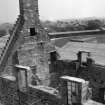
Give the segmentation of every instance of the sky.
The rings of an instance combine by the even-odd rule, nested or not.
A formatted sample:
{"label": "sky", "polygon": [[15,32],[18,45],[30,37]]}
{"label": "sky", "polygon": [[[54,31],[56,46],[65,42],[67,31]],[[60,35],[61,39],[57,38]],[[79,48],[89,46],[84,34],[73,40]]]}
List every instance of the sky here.
{"label": "sky", "polygon": [[[45,20],[50,20],[67,19],[79,18],[90,17],[105,17],[105,0],[39,0],[39,7],[40,19]],[[7,22],[14,22],[16,20],[17,16],[19,13],[19,0],[0,0],[0,23]]]}

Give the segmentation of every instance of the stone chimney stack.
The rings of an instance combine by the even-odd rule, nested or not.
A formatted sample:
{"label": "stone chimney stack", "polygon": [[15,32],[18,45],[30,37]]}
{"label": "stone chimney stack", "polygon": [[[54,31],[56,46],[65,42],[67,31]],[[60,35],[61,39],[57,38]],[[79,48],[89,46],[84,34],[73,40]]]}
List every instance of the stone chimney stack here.
{"label": "stone chimney stack", "polygon": [[39,19],[38,4],[38,0],[19,0],[20,8],[20,16],[21,14],[24,18],[26,23],[25,26],[26,24],[27,28],[29,27],[30,28],[33,24],[33,26],[37,25],[35,24],[38,23]]}
{"label": "stone chimney stack", "polygon": [[50,45],[50,40],[48,36],[48,34],[41,25],[40,22],[39,15],[38,4],[38,0],[19,0],[20,8],[20,16],[22,16],[24,20],[24,23],[21,31],[20,36],[23,36],[24,40],[23,44],[18,52],[19,64],[26,66],[36,66],[37,70],[36,71],[38,76],[41,80],[42,82],[43,80],[43,84],[47,85],[49,84],[47,79],[45,78],[48,78],[49,72],[49,66],[48,62],[49,58],[48,50],[53,48]]}
{"label": "stone chimney stack", "polygon": [[23,18],[24,19],[24,23],[22,31],[23,35],[27,37],[31,35],[30,34],[31,31],[33,34],[35,34],[30,36],[35,36],[34,35],[37,34],[39,25],[40,25],[39,15],[38,6],[38,0],[19,0],[20,10],[20,14]]}
{"label": "stone chimney stack", "polygon": [[14,24],[13,31],[11,34],[11,35],[7,44],[9,46],[6,46],[4,50],[2,59],[1,66],[5,63],[6,67],[2,66],[5,68],[5,71],[10,71],[10,73],[14,70],[13,66],[10,65],[15,65],[14,61],[16,61],[14,55],[17,51],[17,57],[19,65],[28,66],[33,67],[31,66],[36,66],[37,69],[36,70],[37,75],[41,81],[42,81],[43,85],[47,85],[48,86],[50,82],[49,79],[49,75],[50,71],[49,66],[49,61],[50,57],[49,52],[56,48],[50,43],[50,38],[49,40],[48,34],[41,25],[40,22],[38,8],[38,0],[19,0],[20,10],[20,14],[16,22],[16,24]]}

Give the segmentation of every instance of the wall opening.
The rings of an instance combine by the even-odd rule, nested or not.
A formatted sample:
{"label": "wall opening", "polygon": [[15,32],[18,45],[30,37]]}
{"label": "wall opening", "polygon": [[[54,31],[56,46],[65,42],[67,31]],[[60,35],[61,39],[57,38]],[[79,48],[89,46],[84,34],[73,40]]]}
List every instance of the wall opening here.
{"label": "wall opening", "polygon": [[51,52],[50,53],[50,58],[52,63],[56,61],[57,59],[57,52],[55,51]]}
{"label": "wall opening", "polygon": [[30,28],[30,36],[35,36],[37,33],[35,29],[36,28]]}

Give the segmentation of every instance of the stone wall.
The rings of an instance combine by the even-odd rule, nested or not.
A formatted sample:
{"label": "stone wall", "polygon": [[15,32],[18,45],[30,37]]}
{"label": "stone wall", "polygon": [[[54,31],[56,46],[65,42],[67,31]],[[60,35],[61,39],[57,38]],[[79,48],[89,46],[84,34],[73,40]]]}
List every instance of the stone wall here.
{"label": "stone wall", "polygon": [[16,82],[14,80],[12,81],[8,79],[4,78],[1,77],[0,80],[0,103],[4,105],[18,105],[19,100],[17,90]]}
{"label": "stone wall", "polygon": [[[99,100],[103,100],[101,99],[100,98],[100,90],[101,88],[105,88],[105,67],[99,66],[95,64],[88,66],[84,66],[77,69],[79,70],[76,70],[76,62],[78,61],[58,61],[54,64],[52,64],[53,69],[51,75],[52,73],[51,78],[51,86],[54,87],[58,87],[60,84],[60,79],[59,77],[63,75],[65,75],[77,77],[82,78],[90,82],[90,86],[92,89],[92,99],[97,100],[95,101],[99,101],[102,102]],[[65,89],[65,86],[66,85],[62,85],[62,87],[64,86]]]}
{"label": "stone wall", "polygon": [[29,85],[26,92],[24,92],[19,90],[16,80],[16,78],[12,76],[2,76],[4,77],[0,77],[0,104],[3,105],[32,105],[30,104],[38,105],[42,105],[46,103],[46,102],[50,104],[48,105],[59,105],[60,102],[58,98],[53,95],[50,94],[46,92],[40,91],[37,89],[33,87],[35,86],[31,87]]}
{"label": "stone wall", "polygon": [[[16,80],[13,80],[9,79],[13,77],[9,76],[7,78],[7,75],[4,79],[4,77],[2,78],[1,76],[0,81],[0,103],[4,105],[24,105],[33,104],[31,103],[38,101],[36,100],[40,100],[38,99],[42,97],[38,97],[38,93],[37,95],[35,89],[31,89],[30,87],[30,91],[25,93],[25,92],[18,91],[20,90],[18,89]],[[13,78],[15,78],[14,76]]]}

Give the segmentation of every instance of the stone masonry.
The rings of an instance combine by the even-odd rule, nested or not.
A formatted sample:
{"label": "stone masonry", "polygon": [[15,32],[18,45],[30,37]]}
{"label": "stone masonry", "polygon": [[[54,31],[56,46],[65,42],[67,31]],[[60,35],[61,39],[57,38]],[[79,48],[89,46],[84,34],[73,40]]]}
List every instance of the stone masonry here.
{"label": "stone masonry", "polygon": [[[21,22],[17,22],[13,29],[14,36],[17,37],[16,41],[12,44],[12,48],[10,49],[11,51],[7,59],[6,60],[7,62],[5,68],[5,72],[2,73],[9,73],[11,75],[15,75],[10,71],[14,71],[13,64],[14,66],[17,62],[14,63],[14,59],[13,56],[17,50],[18,54],[18,58],[19,60],[19,64],[26,66],[37,66],[37,74],[41,81],[42,81],[43,85],[47,85],[48,86],[50,82],[49,81],[49,66],[48,62],[50,58],[49,53],[49,52],[53,50],[55,48],[50,44],[50,40],[47,33],[41,25],[40,22],[39,17],[38,4],[38,0],[19,0],[20,8],[20,15],[18,20]],[[20,24],[21,24],[20,28],[14,29]],[[21,23],[22,20],[23,23]],[[4,53],[7,54],[7,53],[8,52]]]}
{"label": "stone masonry", "polygon": [[52,44],[51,46],[50,40],[47,33],[41,25],[40,22],[39,17],[38,4],[38,0],[19,0],[20,8],[20,14],[14,26],[10,36],[2,52],[0,60],[0,75],[1,73],[0,80],[0,103],[4,105],[29,105],[34,103],[32,102],[35,102],[40,103],[35,105],[40,105],[42,104],[41,101],[37,102],[37,100],[41,100],[41,99],[44,94],[40,94],[42,95],[36,93],[36,89],[29,87],[28,88],[28,93],[26,92],[20,92],[18,86],[18,82],[16,77],[17,73],[14,66],[15,64],[19,64],[25,66],[36,66],[37,68],[36,73],[39,78],[41,81],[42,85],[49,86],[50,82],[49,75],[49,66],[48,61],[49,63],[50,57],[49,52],[53,50],[54,50],[54,48]]}

